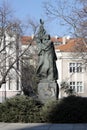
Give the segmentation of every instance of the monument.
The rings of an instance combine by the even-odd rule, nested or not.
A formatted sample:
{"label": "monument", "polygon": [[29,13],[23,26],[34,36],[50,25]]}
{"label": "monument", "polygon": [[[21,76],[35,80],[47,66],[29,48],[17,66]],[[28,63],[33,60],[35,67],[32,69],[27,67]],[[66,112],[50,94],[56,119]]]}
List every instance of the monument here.
{"label": "monument", "polygon": [[41,18],[40,21],[40,25],[36,39],[36,41],[38,49],[38,62],[37,71],[37,75],[39,79],[38,90],[38,96],[40,100],[44,103],[48,101],[49,100],[54,100],[58,99],[58,86],[57,82],[58,76],[58,71],[56,65],[56,61],[57,59],[55,51],[53,42],[52,42],[49,34],[47,34],[45,29],[44,28],[44,23]]}

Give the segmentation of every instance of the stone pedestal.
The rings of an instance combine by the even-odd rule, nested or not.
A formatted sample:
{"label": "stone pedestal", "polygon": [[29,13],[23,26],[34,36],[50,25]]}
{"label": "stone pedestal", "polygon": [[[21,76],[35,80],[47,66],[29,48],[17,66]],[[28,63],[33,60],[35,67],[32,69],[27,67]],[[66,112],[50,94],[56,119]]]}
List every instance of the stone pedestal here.
{"label": "stone pedestal", "polygon": [[53,100],[57,100],[58,99],[58,95],[59,89],[57,82],[53,81],[55,82],[40,82],[38,85],[38,94],[39,100],[43,103],[45,103],[50,100],[50,101]]}

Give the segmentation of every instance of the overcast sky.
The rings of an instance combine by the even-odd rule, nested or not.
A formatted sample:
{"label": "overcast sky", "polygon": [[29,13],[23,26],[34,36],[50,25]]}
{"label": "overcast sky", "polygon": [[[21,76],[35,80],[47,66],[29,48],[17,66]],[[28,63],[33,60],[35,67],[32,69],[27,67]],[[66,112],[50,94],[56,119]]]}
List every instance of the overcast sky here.
{"label": "overcast sky", "polygon": [[[15,10],[15,15],[19,18],[23,20],[26,20],[27,17],[31,17],[29,18],[34,19],[37,21],[39,21],[40,18],[44,19],[42,20],[46,19],[43,7],[43,2],[48,0],[4,0],[13,8],[11,9]],[[49,22],[46,23],[46,27],[47,31],[51,34],[50,35],[54,36],[58,35],[56,36],[62,36],[66,33],[65,28],[59,25],[56,21],[52,22],[47,21]],[[0,4],[1,4],[3,0],[0,0]]]}

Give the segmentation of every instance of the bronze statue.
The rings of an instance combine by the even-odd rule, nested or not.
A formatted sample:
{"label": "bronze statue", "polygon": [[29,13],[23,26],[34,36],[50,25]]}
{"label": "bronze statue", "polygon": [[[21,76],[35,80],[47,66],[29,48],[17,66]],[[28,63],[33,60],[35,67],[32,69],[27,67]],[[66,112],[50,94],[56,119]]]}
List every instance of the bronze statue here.
{"label": "bronze statue", "polygon": [[36,40],[38,48],[38,61],[37,74],[40,79],[40,80],[44,81],[45,80],[49,81],[53,81],[58,79],[58,73],[56,65],[56,61],[57,59],[55,51],[53,42],[52,42],[49,34],[46,34],[46,32],[43,25],[44,25],[44,21],[43,23],[42,19],[40,19],[40,27],[38,33],[37,39]]}

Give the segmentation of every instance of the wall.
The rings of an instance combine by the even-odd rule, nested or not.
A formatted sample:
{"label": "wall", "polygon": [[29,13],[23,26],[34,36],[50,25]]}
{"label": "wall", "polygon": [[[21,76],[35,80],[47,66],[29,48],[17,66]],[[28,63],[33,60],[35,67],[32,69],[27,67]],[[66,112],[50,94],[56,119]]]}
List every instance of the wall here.
{"label": "wall", "polygon": [[[73,58],[73,54],[72,56],[71,52],[61,52],[57,50],[56,49],[57,59],[57,66],[59,75],[59,79],[58,80],[60,92],[59,96],[60,98],[66,96],[66,94],[61,90],[61,86],[60,85],[62,81],[70,82],[71,81],[77,81],[75,82],[80,81],[84,82],[83,83],[83,92],[79,93],[76,93],[80,96],[82,96],[87,97],[87,69],[84,65],[84,60],[81,59],[81,57],[78,57],[78,58],[74,56]],[[76,63],[81,62],[83,64],[82,68],[82,72],[78,73],[70,73],[69,70],[69,63],[73,63],[71,62]]]}

